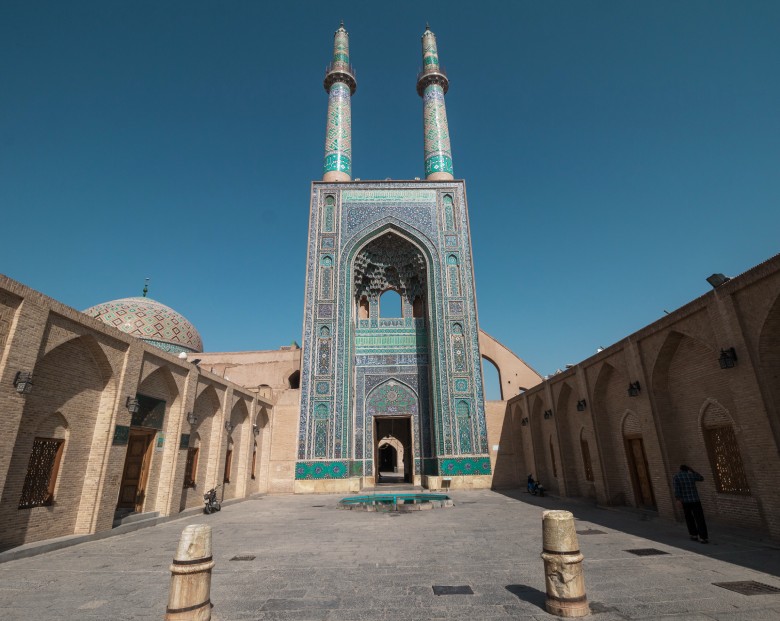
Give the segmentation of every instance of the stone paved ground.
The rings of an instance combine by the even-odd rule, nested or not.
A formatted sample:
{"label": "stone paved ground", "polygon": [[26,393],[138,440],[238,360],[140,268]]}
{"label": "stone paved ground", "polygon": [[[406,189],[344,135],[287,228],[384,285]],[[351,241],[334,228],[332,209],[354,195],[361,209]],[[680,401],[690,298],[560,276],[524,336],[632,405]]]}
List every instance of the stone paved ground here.
{"label": "stone paved ground", "polygon": [[[543,508],[572,509],[579,530],[602,530],[605,534],[580,535],[580,545],[585,557],[585,580],[595,620],[650,619],[705,621],[780,619],[780,594],[745,596],[711,585],[717,581],[753,580],[780,587],[780,547],[712,528],[712,543],[707,546],[689,541],[684,526],[632,514],[519,493],[453,492],[455,508],[398,515],[336,510],[337,496],[276,496],[257,498],[229,506],[214,516],[199,515],[25,559],[0,564],[0,618],[4,620],[162,620],[169,586],[169,565],[182,529],[191,522],[212,524],[215,566],[212,587],[214,620],[327,621],[449,619],[555,619],[544,611],[544,585],[541,559],[541,515]],[[471,585],[474,595],[433,595],[432,585]],[[637,557],[624,550],[653,547],[669,553],[661,556]],[[253,561],[228,561],[239,554],[256,555]]]}

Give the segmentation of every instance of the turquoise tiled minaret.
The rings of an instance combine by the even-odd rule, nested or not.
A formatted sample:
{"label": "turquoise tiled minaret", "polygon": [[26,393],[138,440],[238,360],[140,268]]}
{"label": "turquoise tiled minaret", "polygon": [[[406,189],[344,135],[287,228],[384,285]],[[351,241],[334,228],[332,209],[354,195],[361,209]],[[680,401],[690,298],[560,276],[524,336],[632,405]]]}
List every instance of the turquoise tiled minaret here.
{"label": "turquoise tiled minaret", "polygon": [[327,66],[324,86],[329,95],[323,177],[323,181],[350,181],[352,172],[351,149],[351,95],[356,91],[356,82],[349,57],[349,36],[342,23],[334,35],[333,61]]}
{"label": "turquoise tiled minaret", "polygon": [[422,36],[423,67],[418,76],[417,85],[417,92],[423,98],[424,106],[423,112],[424,128],[424,159],[426,180],[453,180],[452,158],[445,104],[445,96],[449,85],[446,73],[439,63],[436,40],[434,34],[426,24],[426,29]]}

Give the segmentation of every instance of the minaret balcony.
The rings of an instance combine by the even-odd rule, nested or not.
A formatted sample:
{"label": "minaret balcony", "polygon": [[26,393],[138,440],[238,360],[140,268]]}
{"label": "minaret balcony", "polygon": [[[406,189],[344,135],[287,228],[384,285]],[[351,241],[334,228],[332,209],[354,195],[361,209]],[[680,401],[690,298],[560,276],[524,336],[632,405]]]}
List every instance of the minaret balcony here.
{"label": "minaret balcony", "polygon": [[445,67],[436,65],[438,66],[430,66],[420,70],[417,76],[417,89],[418,95],[422,96],[425,88],[431,84],[437,84],[442,87],[445,94],[448,91],[449,83]]}
{"label": "minaret balcony", "polygon": [[341,62],[331,62],[326,68],[324,83],[325,90],[329,91],[333,84],[337,82],[344,82],[350,89],[351,95],[354,95],[357,86],[356,79],[356,73],[352,65]]}

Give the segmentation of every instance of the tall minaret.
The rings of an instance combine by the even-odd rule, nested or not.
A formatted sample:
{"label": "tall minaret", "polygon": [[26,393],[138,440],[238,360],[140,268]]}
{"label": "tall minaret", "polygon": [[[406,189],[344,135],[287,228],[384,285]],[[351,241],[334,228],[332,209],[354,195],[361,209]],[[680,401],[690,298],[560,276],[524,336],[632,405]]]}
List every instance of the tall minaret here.
{"label": "tall minaret", "polygon": [[439,64],[435,35],[426,23],[426,29],[422,36],[423,69],[418,76],[417,85],[417,92],[424,100],[424,151],[426,180],[450,180],[454,178],[444,95],[448,89],[448,80],[445,72]]}
{"label": "tall minaret", "polygon": [[341,25],[334,35],[334,48],[332,62],[327,66],[324,82],[325,91],[329,92],[323,181],[351,181],[352,166],[351,159],[351,108],[350,99],[356,88],[356,82],[349,58],[349,38],[342,21]]}

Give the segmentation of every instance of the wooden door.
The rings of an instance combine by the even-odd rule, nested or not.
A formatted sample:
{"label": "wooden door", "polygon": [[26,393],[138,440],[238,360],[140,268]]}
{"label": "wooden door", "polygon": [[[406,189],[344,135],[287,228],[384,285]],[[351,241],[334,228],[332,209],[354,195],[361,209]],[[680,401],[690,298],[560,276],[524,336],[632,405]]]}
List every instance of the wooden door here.
{"label": "wooden door", "polygon": [[642,507],[654,509],[656,508],[652,486],[650,479],[649,470],[643,445],[643,441],[641,437],[634,437],[630,438],[626,438],[626,448],[636,500],[638,505]]}
{"label": "wooden door", "polygon": [[128,445],[117,507],[128,509],[138,512],[142,511],[150,462],[152,441],[155,435],[155,431],[140,430],[131,428],[128,440]]}

